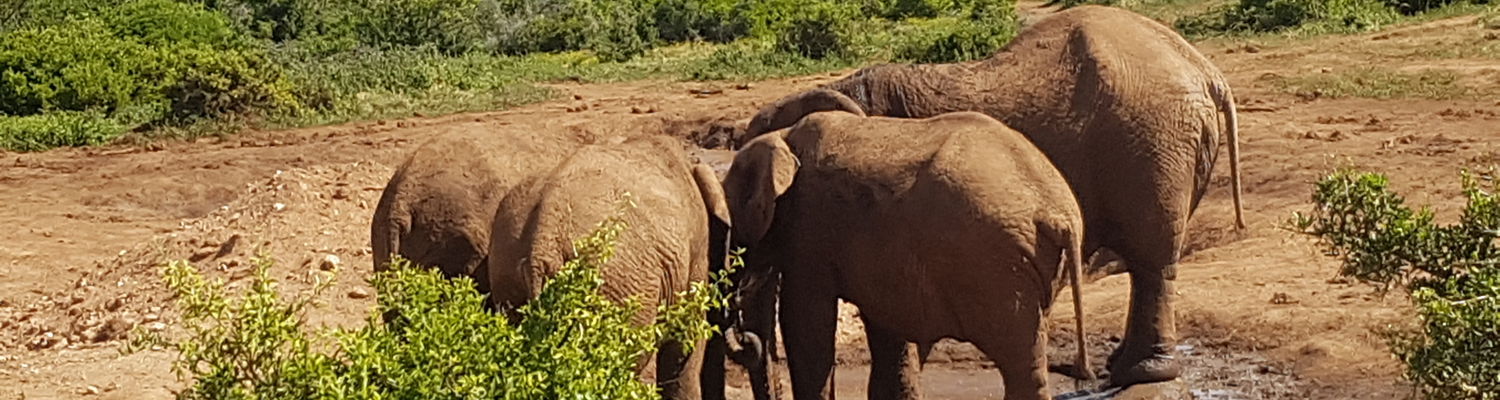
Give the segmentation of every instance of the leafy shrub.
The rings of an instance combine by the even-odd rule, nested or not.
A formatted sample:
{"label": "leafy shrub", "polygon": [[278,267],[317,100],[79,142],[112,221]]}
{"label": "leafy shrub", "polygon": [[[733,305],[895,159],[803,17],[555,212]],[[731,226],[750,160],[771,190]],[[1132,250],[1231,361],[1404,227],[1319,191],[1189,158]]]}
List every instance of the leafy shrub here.
{"label": "leafy shrub", "polygon": [[201,5],[185,3],[172,0],[132,0],[110,10],[104,16],[106,23],[117,35],[136,38],[138,42],[151,46],[168,46],[180,44],[198,44],[228,49],[239,38],[228,19],[221,14],[205,9]]}
{"label": "leafy shrub", "polygon": [[429,45],[447,54],[460,54],[483,47],[482,37],[476,19],[480,0],[365,0],[362,12],[356,14],[353,25],[361,41],[368,45],[384,48],[399,46],[411,47]]}
{"label": "leafy shrub", "polygon": [[72,112],[53,112],[44,114],[19,117],[0,116],[0,148],[21,152],[46,150],[54,147],[75,146],[88,146],[105,144],[125,133],[126,128],[113,120],[98,113]]}
{"label": "leafy shrub", "polygon": [[1500,196],[1494,168],[1482,177],[1463,173],[1463,188],[1468,203],[1457,225],[1436,225],[1430,210],[1407,208],[1402,197],[1389,191],[1386,176],[1341,169],[1319,181],[1313,196],[1315,207],[1310,215],[1296,214],[1290,224],[1300,232],[1315,236],[1324,247],[1344,260],[1340,273],[1385,288],[1402,287],[1409,289],[1418,310],[1418,325],[1413,328],[1393,328],[1385,334],[1394,353],[1406,366],[1406,374],[1429,399],[1500,399],[1500,350],[1495,341],[1500,335],[1500,252],[1495,240],[1500,236]]}
{"label": "leafy shrub", "polygon": [[164,101],[160,92],[161,82],[170,79],[171,71],[159,61],[162,55],[159,51],[134,41],[117,37],[100,21],[89,19],[47,28],[31,28],[9,33],[0,40],[0,113],[15,115],[31,115],[54,109],[79,111],[93,109],[111,111],[135,104]]}
{"label": "leafy shrub", "polygon": [[245,32],[259,38],[282,42],[301,40],[326,40],[337,41],[354,37],[352,16],[365,12],[360,0],[205,0],[210,7],[228,16]]}
{"label": "leafy shrub", "polygon": [[102,12],[120,4],[123,0],[10,0],[0,13],[12,21],[4,26],[0,26],[0,31],[25,28],[40,28],[63,23],[72,20],[81,19],[98,16]]}
{"label": "leafy shrub", "polygon": [[894,55],[897,60],[922,63],[941,63],[965,61],[988,58],[1012,39],[1017,33],[1018,23],[1012,14],[1009,18],[997,17],[984,20],[973,20],[946,18],[932,20],[917,34],[912,35],[897,47]]}
{"label": "leafy shrub", "polygon": [[1316,32],[1355,32],[1375,29],[1395,21],[1397,14],[1378,0],[1243,0],[1223,14],[1223,30],[1263,32],[1273,32],[1299,28]]}
{"label": "leafy shrub", "polygon": [[[639,303],[616,304],[599,293],[602,282],[601,267],[613,254],[614,239],[625,226],[617,217],[606,221],[590,236],[575,242],[576,257],[548,282],[538,297],[519,310],[522,321],[507,321],[503,315],[485,311],[484,300],[468,278],[446,279],[436,270],[415,267],[402,260],[373,278],[379,305],[362,329],[330,331],[332,352],[317,352],[325,346],[304,330],[302,316],[311,300],[330,285],[331,275],[318,281],[311,294],[283,301],[267,272],[270,263],[259,260],[248,292],[235,300],[227,296],[222,281],[207,280],[186,262],[174,262],[165,269],[166,283],[177,292],[188,336],[176,345],[181,352],[175,368],[193,381],[180,397],[190,399],[318,398],[378,399],[383,398],[463,399],[476,398],[602,398],[643,399],[656,397],[653,387],[637,379],[636,363],[665,338],[686,338],[688,343],[708,337],[711,329],[703,317],[712,308],[724,305],[723,274],[715,284],[696,285],[673,305],[664,307],[656,324],[640,326],[630,323]],[[383,323],[381,315],[396,316],[390,325]]]}
{"label": "leafy shrub", "polygon": [[292,85],[282,77],[282,69],[263,53],[252,51],[229,51],[201,47],[179,49],[176,55],[181,61],[183,68],[177,80],[165,88],[165,94],[170,101],[171,118],[177,122],[199,118],[249,114],[260,110],[295,109],[301,105],[294,96]]}
{"label": "leafy shrub", "polygon": [[853,25],[852,21],[859,15],[856,8],[829,2],[815,2],[788,20],[785,30],[779,32],[776,43],[779,50],[815,59],[848,55]]}
{"label": "leafy shrub", "polygon": [[654,8],[653,18],[661,39],[668,42],[678,42],[698,40],[705,40],[715,42],[726,42],[747,36],[750,30],[750,21],[746,16],[749,12],[748,2],[736,0],[658,0]]}

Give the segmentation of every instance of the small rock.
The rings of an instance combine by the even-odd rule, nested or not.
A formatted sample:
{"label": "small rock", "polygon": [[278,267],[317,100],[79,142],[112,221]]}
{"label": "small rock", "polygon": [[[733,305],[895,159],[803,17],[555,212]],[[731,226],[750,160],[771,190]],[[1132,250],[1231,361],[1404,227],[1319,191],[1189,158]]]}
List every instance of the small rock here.
{"label": "small rock", "polygon": [[583,96],[579,94],[574,94],[573,96],[574,100],[583,100]]}
{"label": "small rock", "polygon": [[166,329],[166,324],[162,322],[154,322],[146,325],[146,329],[151,331],[158,332],[162,331]]}
{"label": "small rock", "polygon": [[740,90],[748,90],[754,87],[753,86],[753,85],[749,83],[742,83],[735,86],[735,89]]}
{"label": "small rock", "polygon": [[111,312],[116,311],[123,306],[123,298],[114,298],[104,303],[104,309]]}
{"label": "small rock", "polygon": [[354,299],[362,299],[367,298],[371,295],[365,289],[361,288],[355,288],[348,293],[348,297]]}
{"label": "small rock", "polygon": [[153,313],[148,313],[141,318],[145,322],[155,322],[160,320],[160,315]]}
{"label": "small rock", "polygon": [[347,189],[343,188],[337,188],[333,193],[331,197],[334,199],[339,200],[347,199],[349,196]]}
{"label": "small rock", "polygon": [[277,203],[273,204],[273,209],[276,211],[281,211],[285,209],[286,205],[282,203]]}
{"label": "small rock", "polygon": [[120,338],[127,334],[135,325],[127,319],[120,317],[116,317],[111,319],[98,329],[89,339],[95,342],[103,342]]}
{"label": "small rock", "polygon": [[319,264],[319,269],[326,271],[332,271],[336,269],[341,263],[340,258],[336,255],[332,254],[328,254],[323,258]]}
{"label": "small rock", "polygon": [[101,393],[101,390],[97,387],[93,385],[89,385],[79,391],[81,395],[97,395]]}

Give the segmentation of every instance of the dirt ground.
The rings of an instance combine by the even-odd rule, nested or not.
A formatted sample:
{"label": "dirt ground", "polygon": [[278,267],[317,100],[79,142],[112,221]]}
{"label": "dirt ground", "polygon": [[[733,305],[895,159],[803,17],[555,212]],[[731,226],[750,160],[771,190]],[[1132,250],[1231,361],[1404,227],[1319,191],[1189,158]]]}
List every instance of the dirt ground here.
{"label": "dirt ground", "polygon": [[[374,203],[396,164],[421,141],[447,132],[508,130],[703,133],[711,120],[747,118],[756,107],[789,93],[839,78],[843,73],[754,83],[748,87],[727,83],[644,82],[602,85],[561,85],[563,99],[500,112],[370,122],[131,147],[64,149],[32,154],[0,153],[0,243],[0,399],[106,398],[111,399],[166,398],[183,385],[171,371],[172,352],[150,350],[121,355],[122,338],[132,325],[171,333],[176,319],[169,294],[159,281],[158,267],[166,260],[187,259],[236,285],[245,282],[252,256],[266,254],[279,262],[272,270],[288,290],[300,290],[330,256],[338,258],[339,283],[309,316],[314,325],[361,324],[371,308],[369,222]],[[1239,102],[1247,230],[1233,230],[1226,161],[1217,167],[1215,185],[1194,215],[1190,253],[1183,259],[1176,285],[1177,312],[1186,372],[1171,397],[1218,399],[1394,399],[1411,393],[1376,330],[1409,316],[1404,297],[1379,297],[1368,287],[1335,278],[1337,262],[1279,226],[1294,211],[1308,209],[1311,183],[1337,165],[1348,164],[1390,174],[1395,186],[1415,204],[1432,204],[1444,218],[1453,219],[1459,206],[1458,168],[1500,163],[1500,98],[1477,96],[1458,101],[1335,99],[1279,93],[1265,76],[1329,73],[1371,64],[1397,70],[1441,68],[1459,73],[1463,84],[1494,94],[1500,85],[1500,61],[1482,54],[1435,59],[1421,55],[1435,46],[1496,46],[1498,34],[1479,28],[1472,17],[1458,17],[1371,34],[1308,40],[1220,40],[1197,43],[1230,77]],[[999,398],[999,376],[967,345],[942,346],[924,373],[925,391],[931,398]],[[1122,333],[1129,282],[1122,274],[1085,284],[1090,344],[1097,364]],[[855,325],[843,325],[839,393],[862,394],[862,333]],[[1056,326],[1070,326],[1071,306],[1064,295],[1053,318]],[[1054,354],[1062,355],[1073,343],[1057,334]],[[732,382],[731,394],[745,397],[744,382]],[[1058,392],[1074,391],[1073,383],[1059,379]]]}

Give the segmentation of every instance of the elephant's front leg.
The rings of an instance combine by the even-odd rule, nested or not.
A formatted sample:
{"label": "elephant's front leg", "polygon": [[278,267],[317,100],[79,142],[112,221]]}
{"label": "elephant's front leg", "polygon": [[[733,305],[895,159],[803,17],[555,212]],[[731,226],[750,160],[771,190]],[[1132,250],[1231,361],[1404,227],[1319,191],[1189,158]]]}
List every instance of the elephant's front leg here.
{"label": "elephant's front leg", "polygon": [[817,277],[795,277],[788,274],[783,280],[782,295],[780,299],[780,316],[794,400],[834,399],[832,387],[837,316],[837,298],[828,286],[828,280]]}
{"label": "elephant's front leg", "polygon": [[1166,381],[1176,379],[1180,373],[1180,364],[1171,355],[1177,339],[1174,314],[1171,303],[1172,283],[1167,273],[1172,266],[1148,266],[1141,268],[1131,268],[1131,298],[1125,338],[1122,343],[1111,355],[1109,360],[1110,382],[1115,386]]}
{"label": "elephant's front leg", "polygon": [[920,377],[921,362],[918,347],[915,343],[910,343],[894,332],[866,318],[862,314],[861,318],[865,325],[871,360],[871,370],[867,390],[870,399],[879,400],[913,400],[921,398]]}

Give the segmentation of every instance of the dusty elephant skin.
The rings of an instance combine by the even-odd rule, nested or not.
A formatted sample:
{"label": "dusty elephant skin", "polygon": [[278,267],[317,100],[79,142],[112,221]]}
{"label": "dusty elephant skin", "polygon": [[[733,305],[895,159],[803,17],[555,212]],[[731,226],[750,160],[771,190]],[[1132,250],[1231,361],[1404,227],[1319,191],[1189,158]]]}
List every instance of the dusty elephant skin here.
{"label": "dusty elephant skin", "polygon": [[[867,328],[872,356],[899,354],[907,342],[919,343],[923,355],[941,338],[954,338],[972,343],[1000,368],[1007,399],[1048,399],[1045,320],[1064,279],[1065,267],[1077,283],[1082,256],[1083,217],[1065,179],[1025,137],[984,114],[963,111],[926,119],[867,117],[837,111],[811,114],[790,129],[758,137],[739,152],[723,185],[735,223],[732,238],[747,249],[748,279],[780,273],[779,316],[796,400],[831,397],[838,298],[858,306]],[[887,395],[892,376],[882,376],[872,367],[870,396]],[[746,330],[768,332],[770,319],[757,317],[743,323]]]}
{"label": "dusty elephant skin", "polygon": [[1102,246],[1120,255],[1127,265],[1132,285],[1129,316],[1123,342],[1109,358],[1110,383],[1118,385],[1173,380],[1181,373],[1171,354],[1178,337],[1169,295],[1176,266],[1184,247],[1189,219],[1208,186],[1220,143],[1228,142],[1237,226],[1244,227],[1240,197],[1236,116],[1231,91],[1219,70],[1168,27],[1131,12],[1109,7],[1079,6],[1038,21],[990,59],[966,63],[921,65],[886,65],[870,67],[820,89],[789,96],[762,109],[752,120],[745,136],[752,137],[789,126],[810,112],[853,108],[869,115],[921,118],[957,111],[975,111],[990,115],[1027,136],[1061,171],[1076,194],[1086,222],[1085,253],[1091,254]]}
{"label": "dusty elephant skin", "polygon": [[496,207],[506,193],[524,179],[550,169],[584,142],[585,138],[572,135],[497,129],[492,131],[459,132],[435,137],[419,147],[399,166],[386,186],[374,212],[371,228],[371,241],[375,271],[385,270],[392,255],[399,255],[418,265],[439,269],[448,277],[466,276],[472,278],[481,294],[490,292],[486,271],[490,229]]}
{"label": "dusty elephant skin", "polygon": [[[626,229],[617,238],[615,256],[604,265],[602,294],[618,302],[634,296],[642,306],[635,322],[647,325],[655,320],[658,305],[674,301],[677,293],[688,290],[693,282],[705,282],[712,267],[709,240],[712,224],[727,225],[728,215],[720,185],[709,166],[689,162],[680,139],[659,136],[630,140],[618,145],[585,145],[551,170],[522,182],[501,201],[492,226],[489,278],[495,308],[510,313],[539,294],[546,280],[558,273],[572,253],[572,241],[589,233],[601,221],[615,214],[627,192],[634,206],[625,210]],[[704,359],[705,343],[696,343],[692,354],[682,354],[680,343],[663,343],[653,358],[642,362],[642,379],[659,384],[665,399],[695,399],[700,398],[699,375]]]}

